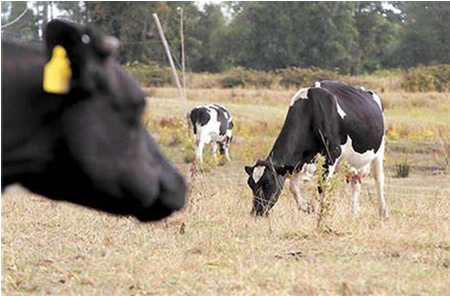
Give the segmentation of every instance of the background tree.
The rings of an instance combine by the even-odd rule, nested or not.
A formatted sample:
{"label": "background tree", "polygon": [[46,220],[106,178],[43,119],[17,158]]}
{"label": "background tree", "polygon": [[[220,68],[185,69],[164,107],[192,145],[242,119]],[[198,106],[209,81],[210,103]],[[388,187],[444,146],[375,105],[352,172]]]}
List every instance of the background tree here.
{"label": "background tree", "polygon": [[398,65],[409,67],[421,64],[427,65],[434,64],[446,64],[450,63],[450,3],[446,2],[406,2],[402,8],[405,15],[405,22],[401,31],[401,35],[396,54],[399,58]]}
{"label": "background tree", "polygon": [[385,54],[393,51],[388,49],[394,44],[399,35],[400,23],[400,19],[395,17],[391,12],[382,2],[356,2],[354,11],[355,25],[358,33],[353,55],[353,62],[351,74],[357,74],[367,72],[372,72],[381,68],[384,60],[389,59],[389,55]]}
{"label": "background tree", "polygon": [[204,71],[217,72],[238,66],[259,70],[269,71],[290,67],[316,67],[336,70],[346,74],[370,73],[380,69],[450,63],[450,3],[446,2],[292,2],[246,2],[234,1],[215,4],[200,4],[193,2],[129,2],[49,1],[17,2],[3,1],[1,5],[2,11],[2,24],[12,21],[29,6],[29,11],[16,23],[2,30],[2,39],[12,39],[27,43],[42,42],[42,33],[46,23],[57,15],[81,24],[95,24],[104,32],[118,37],[121,41],[120,61],[124,63],[131,62],[154,63],[167,66],[166,56],[151,14],[158,13],[177,64],[180,64],[180,14],[178,8],[182,6],[184,13],[186,60],[188,70],[196,72]]}
{"label": "background tree", "polygon": [[239,10],[233,17],[228,29],[228,41],[233,44],[230,48],[229,55],[234,56],[234,64],[260,70],[269,70],[294,66],[303,67],[314,66],[326,68],[339,68],[343,73],[349,70],[351,58],[350,51],[355,39],[355,31],[353,25],[352,12],[351,8],[353,4],[344,2],[325,3],[321,2],[244,2]]}
{"label": "background tree", "polygon": [[40,18],[38,14],[39,12],[37,4],[35,2],[36,15],[31,8],[29,9],[26,1],[3,1],[1,3],[2,19],[2,27],[15,20],[27,9],[28,9],[22,17],[14,23],[2,29],[2,39],[6,39],[18,41],[18,42],[35,43],[40,41],[39,32],[40,34],[39,20]]}

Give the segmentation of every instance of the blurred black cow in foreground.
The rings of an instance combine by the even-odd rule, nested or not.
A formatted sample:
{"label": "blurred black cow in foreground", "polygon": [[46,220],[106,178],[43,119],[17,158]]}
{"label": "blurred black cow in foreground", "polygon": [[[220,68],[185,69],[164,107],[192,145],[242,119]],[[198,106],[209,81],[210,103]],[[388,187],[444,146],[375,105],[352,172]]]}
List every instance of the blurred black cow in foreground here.
{"label": "blurred black cow in foreground", "polygon": [[[6,42],[2,42],[2,184],[2,189],[13,183],[19,183],[34,192],[56,200],[64,200],[118,215],[132,215],[143,221],[159,220],[184,207],[186,184],[179,173],[163,155],[140,121],[145,105],[145,97],[139,86],[114,60],[114,55],[118,48],[118,41],[112,37],[104,37],[94,29],[82,27],[66,22],[56,20],[49,23],[46,33],[46,52],[31,49]],[[53,58],[53,62],[51,71],[46,71]],[[51,86],[44,90],[46,82]],[[63,84],[67,76],[67,85]]]}

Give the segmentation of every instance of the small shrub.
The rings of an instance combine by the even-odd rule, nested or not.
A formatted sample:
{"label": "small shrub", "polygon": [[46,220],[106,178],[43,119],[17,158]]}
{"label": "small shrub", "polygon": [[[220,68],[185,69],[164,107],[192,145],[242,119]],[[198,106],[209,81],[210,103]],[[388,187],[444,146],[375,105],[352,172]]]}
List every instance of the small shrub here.
{"label": "small shrub", "polygon": [[198,163],[197,164],[198,168],[199,166],[199,172],[204,173],[208,173],[212,171],[217,165],[217,164],[213,158],[211,157],[204,157],[204,160],[202,164]]}
{"label": "small shrub", "polygon": [[188,84],[193,88],[220,88],[221,86],[221,81],[222,74],[218,73],[210,73],[207,72],[203,73],[193,73],[189,75],[188,76]]}
{"label": "small shrub", "polygon": [[403,81],[401,85],[404,90],[414,92],[423,92],[430,91],[445,92],[450,91],[450,65],[436,65],[438,66],[416,67],[411,69],[404,74]]}
{"label": "small shrub", "polygon": [[191,153],[190,151],[186,151],[185,156],[184,154],[184,159],[183,159],[185,163],[193,163],[195,159],[195,153]]}
{"label": "small shrub", "polygon": [[400,136],[397,131],[393,128],[387,130],[387,138],[390,140],[399,140],[400,138]]}
{"label": "small shrub", "polygon": [[145,87],[152,86],[163,86],[172,84],[172,79],[170,69],[166,67],[162,67],[155,63],[146,64],[137,62],[133,62],[125,65],[125,69],[139,81],[141,85]]}
{"label": "small shrub", "polygon": [[405,161],[396,165],[396,168],[394,177],[397,178],[406,178],[409,176],[410,170],[410,165]]}
{"label": "small shrub", "polygon": [[442,166],[443,165],[446,169],[448,171],[450,171],[450,134],[447,129],[443,128],[445,127],[441,127],[436,130],[437,138],[437,145],[443,160]]}
{"label": "small shrub", "polygon": [[324,219],[332,214],[334,210],[334,202],[337,196],[335,191],[336,181],[334,178],[327,180],[321,177],[325,175],[325,170],[324,165],[326,160],[322,155],[318,155],[315,160],[315,164],[317,168],[316,174],[319,176],[316,180],[316,184],[315,188],[321,188],[323,193],[319,194],[315,189],[315,198],[318,205],[317,212],[317,217],[316,228],[320,230],[323,225]]}
{"label": "small shrub", "polygon": [[249,86],[269,88],[273,83],[275,78],[272,73],[250,70],[245,69],[241,67],[237,67],[231,69],[224,73],[222,77],[219,80],[219,85],[224,88],[247,87]]}
{"label": "small shrub", "polygon": [[284,87],[294,87],[296,88],[313,85],[315,81],[324,80],[339,80],[339,74],[334,71],[321,69],[313,67],[309,68],[300,68],[290,67],[292,68],[281,69],[276,72],[280,77],[280,85]]}
{"label": "small shrub", "polygon": [[185,144],[188,136],[186,128],[186,119],[182,117],[163,117],[162,119],[156,120],[151,121],[147,123],[147,127],[149,130],[153,130],[155,135],[158,135],[158,139],[159,143],[167,147],[176,147],[183,146],[180,144]]}
{"label": "small shrub", "polygon": [[185,140],[184,145],[184,158],[183,158],[185,163],[192,163],[194,162],[196,157],[195,153],[195,149],[194,144],[191,138],[189,138]]}

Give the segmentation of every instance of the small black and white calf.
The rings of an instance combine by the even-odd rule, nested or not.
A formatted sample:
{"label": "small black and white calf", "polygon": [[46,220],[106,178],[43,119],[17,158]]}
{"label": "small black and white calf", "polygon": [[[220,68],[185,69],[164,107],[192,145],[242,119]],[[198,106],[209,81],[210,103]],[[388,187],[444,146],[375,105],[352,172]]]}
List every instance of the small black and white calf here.
{"label": "small black and white calf", "polygon": [[201,164],[203,161],[203,151],[205,144],[211,144],[213,156],[217,160],[217,145],[219,145],[221,155],[225,155],[228,161],[230,161],[229,152],[229,147],[232,140],[232,130],[234,125],[230,113],[222,106],[215,104],[210,104],[208,105],[195,107],[190,113],[190,119],[193,126],[194,138],[196,149],[196,158]]}
{"label": "small black and white calf", "polygon": [[361,177],[369,172],[371,168],[376,184],[379,203],[379,215],[387,218],[388,212],[383,190],[384,182],[383,162],[384,156],[384,117],[380,98],[373,92],[339,82],[329,81],[315,82],[314,87],[301,89],[293,97],[282,129],[267,159],[258,161],[253,167],[246,166],[245,170],[249,176],[248,183],[253,193],[253,202],[252,215],[266,215],[273,205],[277,202],[286,178],[290,178],[290,190],[294,195],[298,208],[304,211],[311,211],[311,204],[301,197],[299,185],[306,172],[310,176],[315,170],[313,163],[316,155],[320,154],[325,157],[325,176],[319,176],[326,179],[332,176],[337,166],[345,160],[349,164],[352,175],[348,178],[352,186],[352,213],[356,214],[359,210],[359,199],[361,188]]}

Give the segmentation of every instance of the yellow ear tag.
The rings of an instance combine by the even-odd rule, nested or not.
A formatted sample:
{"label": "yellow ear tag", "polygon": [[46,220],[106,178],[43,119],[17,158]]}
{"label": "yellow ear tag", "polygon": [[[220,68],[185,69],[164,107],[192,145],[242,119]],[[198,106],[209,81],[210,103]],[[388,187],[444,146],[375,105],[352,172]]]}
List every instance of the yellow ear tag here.
{"label": "yellow ear tag", "polygon": [[44,68],[43,87],[44,91],[49,93],[60,94],[66,94],[69,92],[72,73],[70,66],[70,61],[67,57],[67,52],[62,46],[58,45],[54,47],[50,61],[46,64]]}

